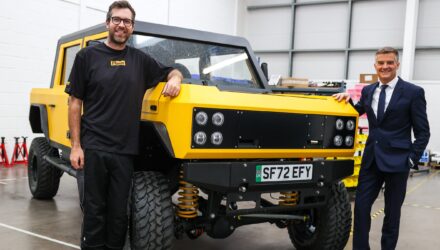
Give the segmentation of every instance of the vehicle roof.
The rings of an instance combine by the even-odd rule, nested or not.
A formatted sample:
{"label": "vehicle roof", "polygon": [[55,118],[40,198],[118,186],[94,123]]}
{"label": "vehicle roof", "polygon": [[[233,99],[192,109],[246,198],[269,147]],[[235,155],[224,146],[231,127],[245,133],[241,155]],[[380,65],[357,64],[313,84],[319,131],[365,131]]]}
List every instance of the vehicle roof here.
{"label": "vehicle roof", "polygon": [[[246,39],[242,37],[229,35],[210,32],[192,29],[146,22],[140,21],[136,21],[134,27],[134,33],[140,34],[153,35],[168,38],[181,38],[187,40],[201,41],[225,45],[230,45],[240,47],[246,47],[250,50],[250,44]],[[102,23],[64,36],[60,38],[60,42],[63,43],[77,39],[106,31],[105,23]]]}

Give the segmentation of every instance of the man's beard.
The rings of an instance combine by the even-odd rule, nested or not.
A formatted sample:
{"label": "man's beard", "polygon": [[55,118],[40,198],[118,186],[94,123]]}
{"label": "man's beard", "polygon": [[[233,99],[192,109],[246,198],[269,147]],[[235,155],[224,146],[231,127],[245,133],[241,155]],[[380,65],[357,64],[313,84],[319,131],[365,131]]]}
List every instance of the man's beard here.
{"label": "man's beard", "polygon": [[111,32],[108,33],[110,33],[109,36],[110,41],[115,44],[120,45],[124,45],[127,41],[129,37],[129,36],[124,37],[126,38],[117,39],[115,35],[115,31]]}

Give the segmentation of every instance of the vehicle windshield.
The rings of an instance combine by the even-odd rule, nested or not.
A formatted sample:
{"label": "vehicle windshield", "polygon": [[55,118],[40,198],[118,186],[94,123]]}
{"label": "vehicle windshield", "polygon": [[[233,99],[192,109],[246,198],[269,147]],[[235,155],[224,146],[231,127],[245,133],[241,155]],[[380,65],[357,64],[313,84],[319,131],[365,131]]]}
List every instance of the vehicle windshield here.
{"label": "vehicle windshield", "polygon": [[259,79],[257,78],[251,63],[244,48],[230,47],[199,42],[178,40],[174,39],[153,37],[139,34],[134,34],[130,39],[129,44],[134,47],[148,54],[164,65],[171,66],[181,71],[184,77],[184,82],[223,87],[256,88],[262,88],[262,84],[259,84]]}

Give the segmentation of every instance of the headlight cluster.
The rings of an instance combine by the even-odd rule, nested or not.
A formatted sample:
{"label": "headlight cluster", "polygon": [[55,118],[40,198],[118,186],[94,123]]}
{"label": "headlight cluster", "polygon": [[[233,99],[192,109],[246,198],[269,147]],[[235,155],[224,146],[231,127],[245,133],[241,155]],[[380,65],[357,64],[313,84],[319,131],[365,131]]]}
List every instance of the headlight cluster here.
{"label": "headlight cluster", "polygon": [[215,145],[220,145],[223,141],[223,137],[222,133],[218,132],[214,132],[211,136],[211,143]]}
{"label": "headlight cluster", "polygon": [[218,112],[217,112],[213,114],[212,119],[212,123],[217,126],[222,126],[224,122],[224,115],[222,113]]}
{"label": "headlight cluster", "polygon": [[338,135],[335,136],[333,141],[334,141],[335,146],[342,146],[343,140],[342,136]]}
{"label": "headlight cluster", "polygon": [[197,124],[202,126],[206,125],[208,120],[208,116],[206,112],[201,111],[196,114],[195,119]]}
{"label": "headlight cluster", "polygon": [[[204,127],[209,127],[210,125],[208,121],[209,121],[209,116],[207,113],[203,111],[198,111],[200,112],[197,112],[194,119],[195,119],[196,124],[203,128]],[[220,127],[224,124],[225,118],[222,112],[216,112],[212,115],[211,120],[212,126],[208,130],[212,130],[212,127],[217,128],[215,127]],[[205,145],[207,141],[208,137],[206,132],[202,131],[197,131],[194,135],[193,139],[194,143],[200,146]],[[223,140],[223,135],[220,131],[216,131],[210,134],[210,141],[212,144],[217,146],[222,144]]]}
{"label": "headlight cluster", "polygon": [[349,120],[346,122],[345,122],[340,118],[336,120],[336,124],[335,125],[337,130],[340,131],[344,129],[345,128],[350,131],[353,131],[355,128],[355,122],[353,120]]}
{"label": "headlight cluster", "polygon": [[353,137],[355,126],[355,121],[351,119],[344,121],[343,119],[339,118],[338,118],[335,123],[335,127],[337,131],[343,133],[345,129],[345,131],[350,133],[352,135],[346,135],[344,139],[344,136],[340,134],[335,135],[333,139],[333,143],[336,147],[340,147],[344,145],[347,147],[352,147],[354,143],[354,137]]}
{"label": "headlight cluster", "polygon": [[351,147],[353,144],[354,140],[353,136],[346,136],[345,139],[345,145]]}
{"label": "headlight cluster", "polygon": [[205,132],[200,131],[196,133],[195,132],[194,138],[194,142],[199,145],[204,145],[206,143],[207,137]]}
{"label": "headlight cluster", "polygon": [[339,131],[344,129],[344,123],[342,119],[337,119],[336,122],[336,129],[339,130]]}

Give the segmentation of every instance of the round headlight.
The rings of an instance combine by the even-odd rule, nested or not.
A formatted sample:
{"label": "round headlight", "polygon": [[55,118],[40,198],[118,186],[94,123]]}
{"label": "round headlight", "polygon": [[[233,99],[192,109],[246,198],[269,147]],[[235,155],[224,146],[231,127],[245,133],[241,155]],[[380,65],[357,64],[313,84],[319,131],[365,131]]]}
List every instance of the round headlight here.
{"label": "round headlight", "polygon": [[208,120],[208,116],[205,112],[201,111],[197,113],[195,117],[196,123],[199,125],[206,125],[206,124]]}
{"label": "round headlight", "polygon": [[211,136],[211,143],[215,145],[220,145],[222,143],[223,139],[222,133],[218,132],[214,132]]}
{"label": "round headlight", "polygon": [[342,119],[337,119],[335,125],[336,125],[336,129],[338,130],[342,130],[344,127],[344,123]]}
{"label": "round headlight", "polygon": [[354,130],[355,126],[355,124],[353,120],[348,120],[346,124],[346,128],[351,131],[352,130]]}
{"label": "round headlight", "polygon": [[213,114],[212,119],[212,123],[217,126],[219,126],[223,125],[224,121],[224,115],[222,113],[218,112],[217,112]]}
{"label": "round headlight", "polygon": [[194,135],[194,142],[199,145],[204,145],[206,143],[207,137],[205,132],[200,131],[198,132]]}
{"label": "round headlight", "polygon": [[349,147],[351,147],[353,144],[354,140],[352,136],[346,136],[345,139],[345,145]]}
{"label": "round headlight", "polygon": [[334,145],[338,147],[342,145],[343,141],[343,140],[342,136],[338,135],[337,134],[334,138]]}

